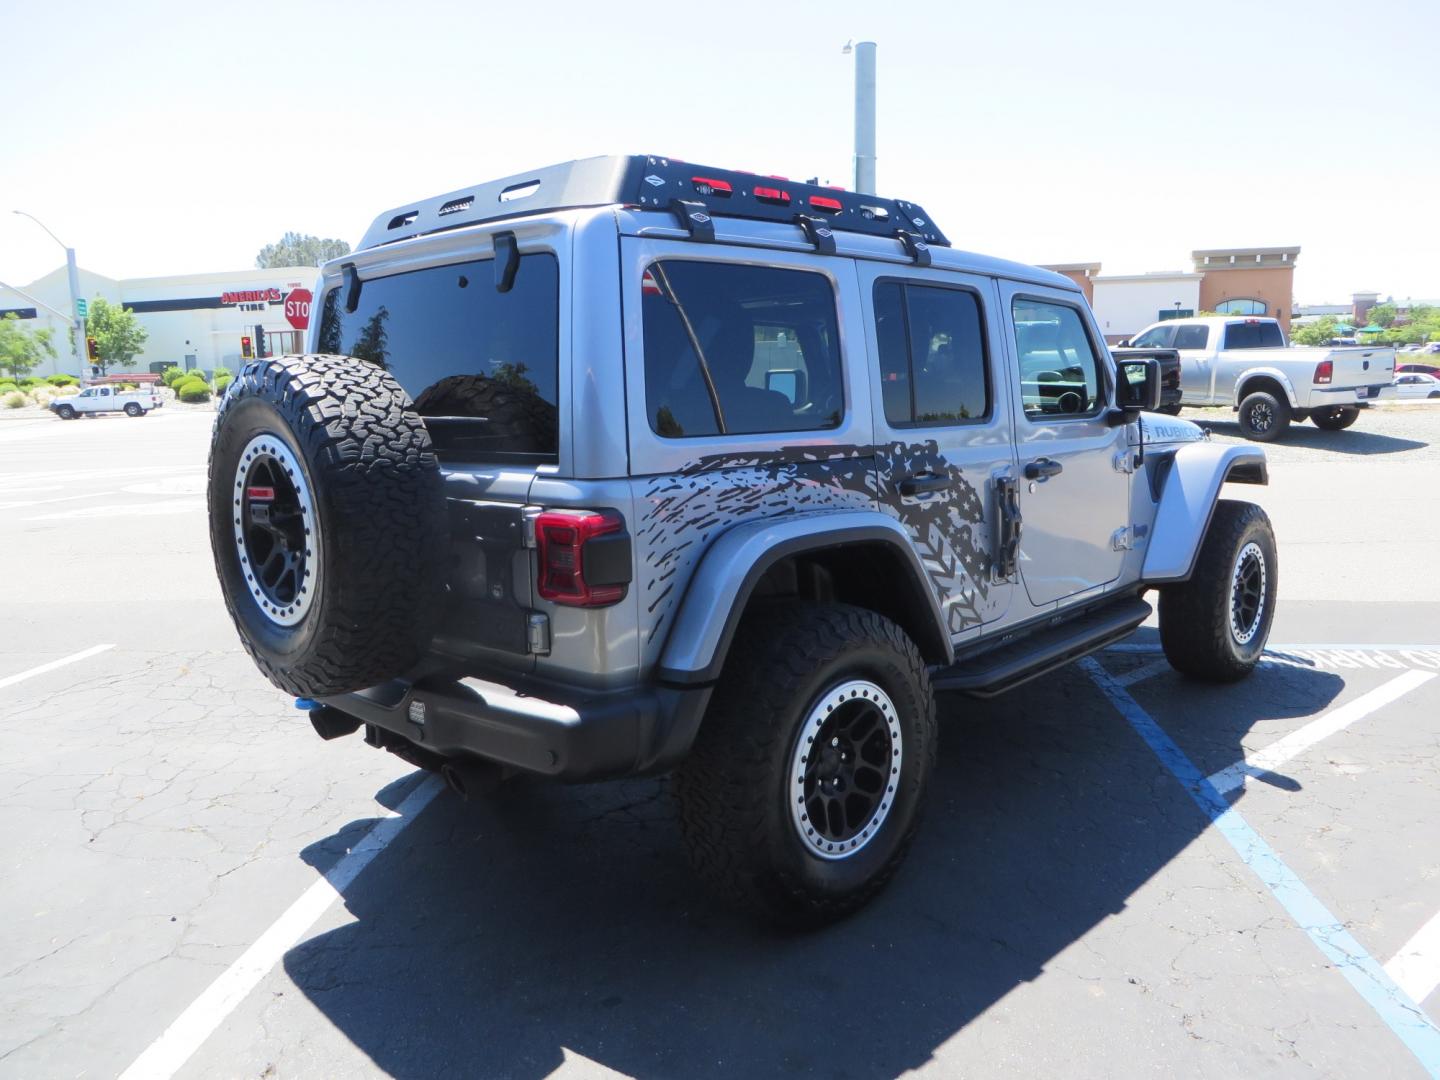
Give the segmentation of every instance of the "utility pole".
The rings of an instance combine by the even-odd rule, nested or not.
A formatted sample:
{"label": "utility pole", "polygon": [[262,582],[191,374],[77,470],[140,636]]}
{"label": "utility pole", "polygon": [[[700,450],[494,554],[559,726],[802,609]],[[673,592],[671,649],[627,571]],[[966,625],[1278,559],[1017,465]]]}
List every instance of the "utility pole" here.
{"label": "utility pole", "polygon": [[76,259],[74,249],[66,245],[46,226],[32,215],[24,211],[14,210],[15,214],[29,218],[45,231],[66,252],[68,284],[70,295],[70,308],[69,317],[72,329],[72,357],[76,363],[78,376],[83,381],[85,377],[87,360],[86,349],[86,319],[80,316],[79,307],[80,291]]}
{"label": "utility pole", "polygon": [[853,50],[855,67],[854,158],[854,190],[859,193],[876,194],[876,43],[871,40],[857,43],[847,43],[843,51],[848,54]]}

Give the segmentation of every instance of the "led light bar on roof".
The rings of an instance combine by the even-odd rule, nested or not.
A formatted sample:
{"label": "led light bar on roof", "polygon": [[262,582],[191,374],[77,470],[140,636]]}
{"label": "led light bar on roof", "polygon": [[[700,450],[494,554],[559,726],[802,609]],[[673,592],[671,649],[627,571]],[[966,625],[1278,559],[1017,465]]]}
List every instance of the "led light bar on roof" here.
{"label": "led light bar on roof", "polygon": [[611,156],[574,161],[492,181],[386,211],[375,219],[356,250],[362,250],[420,235],[481,223],[562,210],[618,204],[672,212],[681,203],[700,208],[711,217],[777,221],[796,225],[798,214],[822,215],[826,229],[890,237],[909,233],[901,240],[948,247],[947,238],[918,204],[746,172],[692,164],[657,156]]}

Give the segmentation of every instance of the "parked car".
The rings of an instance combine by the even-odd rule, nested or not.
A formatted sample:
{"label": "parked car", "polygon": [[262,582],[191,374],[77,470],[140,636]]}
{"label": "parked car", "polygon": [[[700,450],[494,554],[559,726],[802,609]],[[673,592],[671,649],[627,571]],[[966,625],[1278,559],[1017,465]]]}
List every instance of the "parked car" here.
{"label": "parked car", "polygon": [[75,395],[53,400],[48,407],[59,417],[66,420],[83,416],[91,417],[108,412],[122,412],[131,417],[143,416],[149,411],[163,406],[163,399],[154,387],[135,390],[122,390],[114,385],[88,386]]}
{"label": "parked car", "polygon": [[1396,366],[1396,375],[1407,374],[1425,374],[1440,378],[1440,367],[1423,363],[1403,363]]}
{"label": "parked car", "polygon": [[1413,399],[1417,398],[1440,399],[1440,378],[1425,373],[1406,373],[1396,377],[1392,384],[1393,397],[1400,399]]}
{"label": "parked car", "polygon": [[1218,497],[1223,483],[1266,483],[1262,449],[1210,441],[1195,423],[1148,413],[1160,400],[1154,359],[1113,360],[1080,288],[1051,271],[956,250],[915,203],[640,155],[570,162],[384,210],[351,254],[323,266],[307,355],[251,360],[220,402],[209,457],[210,538],[224,600],[246,650],[274,684],[301,698],[322,738],[354,734],[442,777],[469,798],[513,771],[578,782],[674,770],[680,826],[696,867],[726,897],[769,918],[810,927],[860,908],[892,877],[913,837],[937,752],[936,689],[990,698],[1127,636],[1159,606],[1159,637],[1170,664],[1195,679],[1233,683],[1257,666],[1276,610],[1276,538],[1260,506]]}
{"label": "parked car", "polygon": [[1228,406],[1237,412],[1241,432],[1249,439],[1268,442],[1280,437],[1292,421],[1308,419],[1326,431],[1351,427],[1363,407],[1389,385],[1395,370],[1395,353],[1389,346],[1328,349],[1289,346],[1278,321],[1272,318],[1213,316],[1156,322],[1122,345],[1177,349],[1181,360],[1182,403],[1186,406]]}

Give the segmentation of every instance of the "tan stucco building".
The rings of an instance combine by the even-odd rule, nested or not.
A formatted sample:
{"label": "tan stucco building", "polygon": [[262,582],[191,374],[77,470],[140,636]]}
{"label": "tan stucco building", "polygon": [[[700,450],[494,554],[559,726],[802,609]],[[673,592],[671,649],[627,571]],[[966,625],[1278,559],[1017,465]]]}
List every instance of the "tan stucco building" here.
{"label": "tan stucco building", "polygon": [[1047,264],[1045,268],[1064,274],[1080,287],[1095,313],[1103,334],[1111,344],[1130,337],[1151,323],[1173,318],[1193,316],[1199,310],[1277,318],[1288,335],[1293,301],[1294,264],[1300,250],[1298,246],[1193,250],[1191,256],[1193,271],[1158,272],[1130,275],[1101,275],[1101,263]]}

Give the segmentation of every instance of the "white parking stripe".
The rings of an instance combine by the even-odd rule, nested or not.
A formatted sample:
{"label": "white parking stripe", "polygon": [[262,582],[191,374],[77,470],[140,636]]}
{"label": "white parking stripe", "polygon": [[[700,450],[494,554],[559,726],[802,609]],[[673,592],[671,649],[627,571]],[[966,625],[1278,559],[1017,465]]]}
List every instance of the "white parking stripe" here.
{"label": "white parking stripe", "polygon": [[1114,677],[1116,684],[1122,687],[1129,687],[1171,670],[1171,666],[1167,660],[1152,661],[1123,675]]}
{"label": "white parking stripe", "polygon": [[79,495],[75,495],[50,499],[46,499],[10,502],[0,503],[0,510],[33,506],[119,494],[115,491],[101,491]]}
{"label": "white parking stripe", "polygon": [[1352,725],[1385,705],[1392,703],[1419,686],[1436,677],[1434,672],[1408,671],[1396,678],[1315,720],[1244,760],[1212,774],[1207,780],[1223,794],[1242,787],[1247,776],[1258,776],[1271,771],[1325,739]]}
{"label": "white parking stripe", "polygon": [[167,1080],[176,1073],[287,952],[293,947],[364,869],[408,826],[443,788],[443,781],[430,774],[407,796],[393,813],[381,819],[325,876],[311,887],[187,1008],[121,1075],[119,1080]]}
{"label": "white parking stripe", "polygon": [[1422,1002],[1440,986],[1440,913],[1436,913],[1397,953],[1385,966],[1386,973],[1416,1002]]}
{"label": "white parking stripe", "polygon": [[13,685],[22,681],[88,658],[115,647],[113,643],[97,645],[77,653],[46,663],[11,676],[0,678],[0,689]]}

